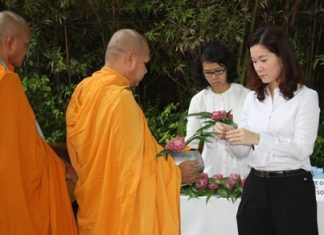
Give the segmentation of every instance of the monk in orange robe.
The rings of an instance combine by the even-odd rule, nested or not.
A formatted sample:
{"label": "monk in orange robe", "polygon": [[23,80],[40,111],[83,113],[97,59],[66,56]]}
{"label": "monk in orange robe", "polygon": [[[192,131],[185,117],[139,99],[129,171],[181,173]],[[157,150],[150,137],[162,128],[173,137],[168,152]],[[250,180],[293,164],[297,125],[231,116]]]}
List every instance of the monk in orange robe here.
{"label": "monk in orange robe", "polygon": [[178,167],[171,158],[156,157],[157,153],[162,150],[152,135],[149,129],[143,113],[133,96],[131,88],[137,86],[147,71],[146,66],[150,58],[149,47],[144,37],[132,29],[123,29],[116,32],[111,38],[107,48],[104,67],[80,83],[74,91],[66,113],[67,127],[67,145],[72,164],[76,170],[79,178],[76,185],[75,194],[79,207],[77,218],[80,235],[180,235],[179,195],[181,182],[190,184],[198,175],[200,164],[196,161],[186,161]]}
{"label": "monk in orange robe", "polygon": [[7,11],[1,11],[0,17],[0,131],[0,230],[0,235],[72,235],[77,234],[77,228],[74,219],[65,179],[65,164],[53,151],[40,135],[37,130],[35,116],[29,104],[19,77],[14,71],[14,66],[18,68],[22,64],[30,38],[30,30],[25,20],[17,14]]}

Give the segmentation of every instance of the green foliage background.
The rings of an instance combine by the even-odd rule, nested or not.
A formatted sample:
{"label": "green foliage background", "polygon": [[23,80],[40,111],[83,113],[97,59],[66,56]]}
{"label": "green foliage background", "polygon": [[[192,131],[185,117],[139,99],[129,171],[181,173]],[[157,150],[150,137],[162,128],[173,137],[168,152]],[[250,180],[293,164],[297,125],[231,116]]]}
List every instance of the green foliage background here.
{"label": "green foliage background", "polygon": [[[133,28],[145,35],[151,47],[150,72],[135,91],[136,97],[146,113],[153,133],[161,144],[177,132],[177,123],[187,108],[191,97],[198,91],[193,87],[192,79],[195,75],[195,65],[200,44],[210,41],[221,41],[230,46],[237,56],[237,68],[240,75],[236,81],[248,85],[250,80],[245,76],[247,51],[245,45],[249,36],[258,27],[265,24],[276,24],[282,26],[290,36],[292,45],[304,67],[308,85],[318,91],[323,111],[323,80],[324,68],[323,62],[324,48],[323,43],[324,3],[320,0],[306,0],[302,1],[280,0],[276,1],[266,0],[150,0],[39,0],[0,0],[0,10],[8,9],[23,15],[32,27],[32,39],[24,68],[18,71],[21,75],[29,98],[41,127],[49,141],[65,141],[65,123],[64,119],[65,109],[75,85],[85,77],[97,70],[103,65],[104,55],[107,43],[113,32],[121,28]],[[320,135],[324,137],[323,128],[323,113],[322,111]],[[319,140],[316,145],[323,149],[323,142]],[[318,156],[324,151],[318,151]]]}

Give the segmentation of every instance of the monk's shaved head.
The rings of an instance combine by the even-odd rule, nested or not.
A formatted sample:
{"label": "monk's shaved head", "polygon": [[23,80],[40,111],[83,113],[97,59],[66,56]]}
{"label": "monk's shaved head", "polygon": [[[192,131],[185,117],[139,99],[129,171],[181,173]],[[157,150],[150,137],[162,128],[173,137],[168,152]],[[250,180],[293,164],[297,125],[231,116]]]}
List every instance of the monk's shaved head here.
{"label": "monk's shaved head", "polygon": [[148,46],[147,42],[143,36],[134,30],[130,29],[121,29],[114,33],[109,42],[107,47],[106,56],[106,61],[111,59],[115,59],[117,58],[123,53],[131,50],[132,51],[137,54],[143,53],[142,52],[142,51],[147,49],[149,47]]}
{"label": "monk's shaved head", "polygon": [[137,86],[147,72],[147,68],[146,66],[150,59],[150,51],[149,46],[147,42],[144,37],[133,29],[121,29],[114,33],[111,38],[108,44],[106,53],[105,62],[104,66],[112,69],[116,71],[120,74],[128,79],[130,83],[130,86],[134,87]]}
{"label": "monk's shaved head", "polygon": [[15,13],[8,11],[1,11],[0,14],[0,56],[3,62],[8,65],[9,64],[15,67],[19,67],[22,65],[28,46],[30,39],[30,28],[24,18]]}
{"label": "monk's shaved head", "polygon": [[0,36],[5,36],[9,34],[11,34],[14,36],[18,36],[22,31],[27,30],[29,31],[29,27],[27,23],[24,18],[12,12],[8,11],[4,11],[0,12]]}

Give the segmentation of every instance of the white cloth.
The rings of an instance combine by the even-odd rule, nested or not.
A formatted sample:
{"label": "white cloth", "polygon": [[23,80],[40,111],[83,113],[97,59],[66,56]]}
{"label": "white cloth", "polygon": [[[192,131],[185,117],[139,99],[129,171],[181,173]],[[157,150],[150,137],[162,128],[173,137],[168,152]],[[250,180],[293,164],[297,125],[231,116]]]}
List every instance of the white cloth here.
{"label": "white cloth", "polygon": [[45,140],[45,137],[41,128],[38,122],[36,120],[36,128],[38,133],[41,138]]}
{"label": "white cloth", "polygon": [[[195,95],[191,100],[188,113],[203,112],[203,111],[210,112],[223,110],[228,111],[232,110],[234,122],[238,120],[244,100],[249,91],[250,90],[239,84],[232,83],[229,89],[220,94],[217,94],[212,91],[210,87],[206,88]],[[249,171],[248,163],[246,158],[238,158],[229,152],[227,142],[213,138],[210,138],[210,142],[205,142],[202,154],[205,166],[204,172],[208,173],[211,176],[217,173],[227,176],[232,173],[236,173],[245,176]],[[195,117],[188,117],[186,136],[186,139],[190,138],[201,126],[203,126],[202,120]],[[198,141],[192,141],[189,145],[193,148],[198,148]],[[213,131],[212,127],[211,129],[207,131]]]}
{"label": "white cloth", "polygon": [[229,148],[238,156],[243,156],[249,153],[250,166],[259,170],[273,171],[278,170],[288,170],[301,168],[311,171],[310,156],[312,153],[318,130],[320,109],[319,108],[317,92],[305,86],[300,86],[292,99],[286,100],[280,92],[279,88],[275,89],[273,99],[270,95],[266,95],[265,100],[261,103],[256,97],[255,92],[250,92],[246,97],[238,125],[243,128],[260,134],[259,144],[255,146],[254,151],[251,147],[235,146]]}
{"label": "white cloth", "polygon": [[[193,198],[189,199],[189,196],[185,196],[181,195],[180,199],[181,219],[181,234],[184,235],[238,235],[236,218],[236,214],[240,201],[240,199],[234,202],[234,203],[223,198],[211,197],[206,204],[206,197]],[[317,219],[318,223],[319,235],[324,235],[324,201],[317,200]]]}

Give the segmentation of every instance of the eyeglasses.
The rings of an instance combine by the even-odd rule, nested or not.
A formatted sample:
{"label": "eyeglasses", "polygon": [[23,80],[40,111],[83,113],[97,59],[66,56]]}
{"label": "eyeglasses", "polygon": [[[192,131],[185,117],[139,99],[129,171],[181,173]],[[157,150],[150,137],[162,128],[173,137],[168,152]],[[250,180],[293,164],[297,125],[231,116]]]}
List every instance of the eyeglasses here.
{"label": "eyeglasses", "polygon": [[206,78],[209,78],[213,76],[214,75],[220,75],[224,74],[224,73],[226,70],[226,68],[222,67],[224,68],[219,68],[213,71],[203,71],[204,74]]}

